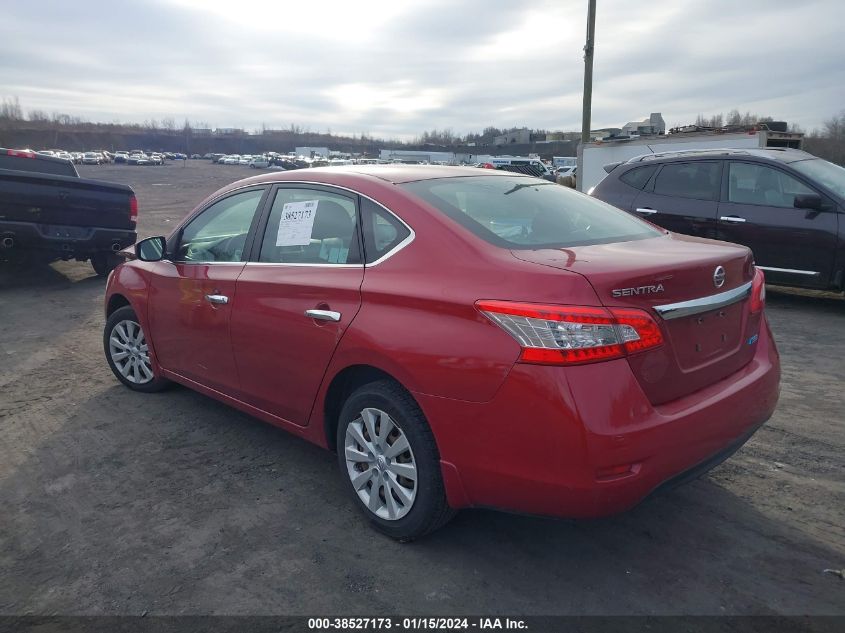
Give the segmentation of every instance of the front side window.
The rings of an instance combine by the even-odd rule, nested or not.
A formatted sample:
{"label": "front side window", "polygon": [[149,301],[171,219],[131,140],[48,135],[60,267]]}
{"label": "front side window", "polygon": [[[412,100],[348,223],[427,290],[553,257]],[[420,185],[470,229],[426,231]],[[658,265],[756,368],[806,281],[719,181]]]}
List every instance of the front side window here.
{"label": "front side window", "polygon": [[176,261],[192,263],[237,262],[244,261],[244,251],[248,234],[257,209],[265,189],[258,189],[232,195],[216,202],[207,208],[183,228],[176,254]]}
{"label": "front side window", "polygon": [[581,245],[626,241],[658,236],[662,233],[644,222],[601,201],[548,181],[525,177],[485,177],[434,179],[408,183],[401,186],[430,204],[474,234],[497,246],[514,249],[563,248]]}
{"label": "front side window", "polygon": [[793,207],[795,195],[815,194],[816,193],[791,176],[781,171],[765,165],[736,162],[730,162],[729,167],[729,184],[728,201],[738,203],[782,207]]}
{"label": "front side window", "polygon": [[305,264],[360,264],[360,249],[356,205],[352,198],[326,191],[303,188],[280,188],[276,193],[263,238],[258,261],[270,263]]}
{"label": "front side window", "polygon": [[721,166],[719,162],[696,161],[688,163],[673,163],[665,164],[657,176],[654,185],[654,193],[667,196],[689,198],[701,200],[717,200],[719,196],[721,173]]}
{"label": "front side window", "polygon": [[840,196],[845,198],[845,168],[821,159],[820,158],[797,161],[791,164],[792,167],[806,177],[825,186]]}

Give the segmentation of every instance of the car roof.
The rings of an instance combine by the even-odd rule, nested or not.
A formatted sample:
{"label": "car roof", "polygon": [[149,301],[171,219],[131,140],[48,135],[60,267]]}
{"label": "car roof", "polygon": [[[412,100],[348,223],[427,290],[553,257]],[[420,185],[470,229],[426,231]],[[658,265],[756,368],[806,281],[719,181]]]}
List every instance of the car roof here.
{"label": "car roof", "polygon": [[316,177],[321,181],[328,175],[360,176],[364,177],[377,178],[388,183],[397,184],[435,179],[478,176],[483,177],[528,177],[521,174],[504,171],[471,167],[466,167],[431,165],[412,165],[393,164],[389,165],[349,165],[284,171],[258,176],[254,180],[258,182],[286,180],[305,180]]}
{"label": "car roof", "polygon": [[787,163],[816,158],[815,156],[804,151],[790,148],[752,148],[748,149],[727,148],[684,150],[641,155],[628,159],[627,163],[659,161],[701,159],[711,159],[721,157],[735,157],[739,158],[746,157],[759,158]]}
{"label": "car roof", "polygon": [[275,171],[250,177],[231,183],[212,194],[202,202],[201,206],[232,191],[250,186],[275,183],[292,182],[306,182],[354,189],[360,187],[366,189],[377,183],[385,186],[427,180],[463,177],[503,177],[530,178],[531,176],[512,172],[478,168],[429,165],[353,165],[329,167],[320,167],[281,171]]}

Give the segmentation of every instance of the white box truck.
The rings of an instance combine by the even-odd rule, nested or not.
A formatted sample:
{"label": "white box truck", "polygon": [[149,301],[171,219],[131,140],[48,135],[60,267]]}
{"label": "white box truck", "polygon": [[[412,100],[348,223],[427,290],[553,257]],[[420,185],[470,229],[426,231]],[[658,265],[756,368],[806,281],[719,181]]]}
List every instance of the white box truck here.
{"label": "white box truck", "polygon": [[606,176],[605,165],[622,162],[641,155],[704,149],[738,149],[776,147],[789,147],[802,150],[803,134],[765,129],[753,128],[743,131],[722,132],[718,131],[707,131],[679,132],[662,135],[598,141],[578,146],[578,167],[577,190],[587,192]]}

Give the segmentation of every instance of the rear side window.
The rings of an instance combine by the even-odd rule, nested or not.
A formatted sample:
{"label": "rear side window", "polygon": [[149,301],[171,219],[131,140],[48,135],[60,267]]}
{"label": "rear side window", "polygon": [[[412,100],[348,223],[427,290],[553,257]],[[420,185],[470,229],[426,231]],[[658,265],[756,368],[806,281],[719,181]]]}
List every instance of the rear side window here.
{"label": "rear side window", "polygon": [[370,264],[382,258],[398,246],[411,235],[410,230],[395,217],[380,206],[369,199],[362,198],[362,218],[364,229],[365,263]]}
{"label": "rear side window", "polygon": [[77,177],[78,175],[74,166],[68,161],[62,161],[48,160],[36,158],[30,158],[0,154],[0,169],[5,169],[40,173],[72,177]]}
{"label": "rear side window", "polygon": [[623,182],[636,189],[641,190],[645,187],[646,184],[657,169],[657,165],[650,165],[648,166],[635,168],[628,171],[621,175],[619,179]]}
{"label": "rear side window", "polygon": [[425,180],[400,185],[427,202],[471,232],[492,244],[511,249],[561,248],[582,245],[634,240],[662,235],[650,225],[603,202],[554,183],[529,177],[484,176]]}
{"label": "rear side window", "polygon": [[791,176],[783,172],[764,165],[736,162],[729,162],[729,185],[728,198],[729,202],[780,207],[794,207],[794,196],[816,193]]}
{"label": "rear side window", "polygon": [[654,193],[662,195],[703,200],[718,200],[720,188],[721,164],[717,162],[696,161],[688,163],[670,163],[664,165],[655,180]]}
{"label": "rear side window", "polygon": [[360,249],[356,205],[352,198],[321,190],[302,188],[279,188],[276,193],[268,220],[259,257],[259,262],[295,264],[360,264]]}

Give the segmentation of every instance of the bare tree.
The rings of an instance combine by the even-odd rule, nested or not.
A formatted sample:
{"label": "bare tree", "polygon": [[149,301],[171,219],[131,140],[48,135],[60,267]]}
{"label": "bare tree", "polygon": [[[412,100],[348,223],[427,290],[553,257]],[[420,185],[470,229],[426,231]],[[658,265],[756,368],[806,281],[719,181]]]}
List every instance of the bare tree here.
{"label": "bare tree", "polygon": [[724,118],[722,113],[708,117],[699,114],[696,119],[695,125],[700,127],[709,128],[721,128],[724,124],[723,122]]}
{"label": "bare tree", "polygon": [[0,107],[0,119],[4,119],[14,121],[22,120],[23,116],[22,109],[17,96],[10,98],[4,98]]}
{"label": "bare tree", "polygon": [[823,136],[836,140],[845,140],[845,109],[839,115],[835,115],[829,119],[823,122]]}
{"label": "bare tree", "polygon": [[699,114],[696,119],[695,124],[700,127],[713,128],[719,128],[727,126],[752,126],[758,123],[764,123],[774,121],[771,116],[764,116],[747,111],[743,114],[737,109],[733,109],[728,113],[726,117],[721,113],[710,117]]}

